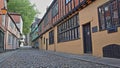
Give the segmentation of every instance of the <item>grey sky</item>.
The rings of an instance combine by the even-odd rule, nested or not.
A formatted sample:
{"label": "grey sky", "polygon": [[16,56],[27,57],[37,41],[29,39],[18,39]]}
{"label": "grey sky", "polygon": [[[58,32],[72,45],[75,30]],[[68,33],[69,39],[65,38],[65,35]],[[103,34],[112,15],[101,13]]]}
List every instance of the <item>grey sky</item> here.
{"label": "grey sky", "polygon": [[52,0],[30,0],[31,3],[36,5],[36,7],[39,11],[41,14],[39,14],[39,18],[42,18],[44,14],[46,11],[47,6],[49,6],[51,4]]}

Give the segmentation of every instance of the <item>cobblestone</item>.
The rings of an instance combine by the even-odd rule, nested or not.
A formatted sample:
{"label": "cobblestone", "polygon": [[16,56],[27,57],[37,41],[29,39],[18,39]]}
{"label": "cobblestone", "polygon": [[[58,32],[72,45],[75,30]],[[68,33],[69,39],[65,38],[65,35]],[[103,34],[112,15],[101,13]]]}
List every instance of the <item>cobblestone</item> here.
{"label": "cobblestone", "polygon": [[3,62],[0,64],[0,68],[117,68],[115,67],[114,67],[106,65],[98,64],[90,62],[82,61],[83,60],[72,59],[56,55],[48,53],[48,52],[42,50],[28,49],[21,49],[19,50]]}

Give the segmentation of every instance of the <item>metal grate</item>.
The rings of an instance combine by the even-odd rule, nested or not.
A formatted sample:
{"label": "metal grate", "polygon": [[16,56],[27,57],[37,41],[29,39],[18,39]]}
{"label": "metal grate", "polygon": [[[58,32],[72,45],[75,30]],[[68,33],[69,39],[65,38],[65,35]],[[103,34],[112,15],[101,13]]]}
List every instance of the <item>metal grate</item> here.
{"label": "metal grate", "polygon": [[120,59],[120,45],[114,44],[110,44],[112,45],[105,46],[103,49],[103,57],[118,58]]}

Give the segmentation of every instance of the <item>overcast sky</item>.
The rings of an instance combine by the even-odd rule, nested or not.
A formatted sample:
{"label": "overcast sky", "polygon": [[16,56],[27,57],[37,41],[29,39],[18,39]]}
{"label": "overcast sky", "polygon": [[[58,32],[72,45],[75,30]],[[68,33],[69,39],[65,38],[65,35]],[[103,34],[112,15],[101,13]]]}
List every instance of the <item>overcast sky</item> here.
{"label": "overcast sky", "polygon": [[39,11],[41,14],[39,14],[39,18],[42,18],[46,11],[47,6],[49,6],[51,4],[52,0],[30,0],[31,3],[36,5],[36,7]]}

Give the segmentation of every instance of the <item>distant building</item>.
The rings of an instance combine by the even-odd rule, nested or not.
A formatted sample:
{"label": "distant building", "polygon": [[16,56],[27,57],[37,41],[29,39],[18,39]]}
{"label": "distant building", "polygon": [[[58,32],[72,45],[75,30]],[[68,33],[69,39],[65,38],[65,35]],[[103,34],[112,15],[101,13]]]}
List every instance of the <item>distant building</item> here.
{"label": "distant building", "polygon": [[21,47],[24,46],[25,40],[25,36],[23,34],[23,20],[21,15],[17,13],[10,13],[11,16],[15,22],[20,31],[21,35],[20,40],[20,45]]}
{"label": "distant building", "polygon": [[14,19],[16,24],[20,30],[21,33],[23,33],[23,20],[21,14],[15,13],[10,13],[10,14],[13,19],[13,21]]}
{"label": "distant building", "polygon": [[31,26],[30,38],[31,44],[34,48],[34,46],[37,47],[39,46],[39,41],[35,39],[38,37],[38,25],[41,19],[37,18],[35,18],[35,21]]}
{"label": "distant building", "polygon": [[6,35],[6,50],[11,50],[19,48],[19,44],[20,34],[21,34],[19,29],[17,25],[16,24],[15,20],[12,18],[11,14],[9,14],[8,16],[7,14],[6,22],[7,20],[6,25],[6,30],[7,28]]}

